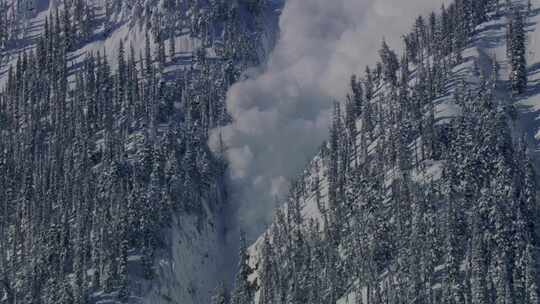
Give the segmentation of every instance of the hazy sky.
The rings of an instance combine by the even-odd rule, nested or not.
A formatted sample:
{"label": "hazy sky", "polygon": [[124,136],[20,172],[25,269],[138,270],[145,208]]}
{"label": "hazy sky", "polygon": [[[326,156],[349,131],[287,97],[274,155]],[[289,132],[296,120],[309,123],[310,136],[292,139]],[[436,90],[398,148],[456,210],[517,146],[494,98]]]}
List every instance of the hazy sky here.
{"label": "hazy sky", "polygon": [[[227,155],[230,165],[230,180],[232,188],[232,200],[238,204],[240,221],[256,235],[261,231],[254,231],[253,226],[262,229],[265,225],[256,225],[268,221],[275,206],[275,199],[287,193],[288,180],[300,173],[328,135],[331,108],[334,100],[342,100],[347,93],[351,74],[363,74],[366,65],[373,65],[377,59],[377,53],[383,37],[394,49],[401,45],[401,36],[411,28],[415,18],[421,13],[425,15],[441,7],[443,0],[287,0],[280,19],[280,38],[266,66],[257,71],[254,77],[233,86],[228,93],[227,104],[228,110],[236,122],[220,130],[229,149]],[[216,131],[211,142],[215,142]]]}

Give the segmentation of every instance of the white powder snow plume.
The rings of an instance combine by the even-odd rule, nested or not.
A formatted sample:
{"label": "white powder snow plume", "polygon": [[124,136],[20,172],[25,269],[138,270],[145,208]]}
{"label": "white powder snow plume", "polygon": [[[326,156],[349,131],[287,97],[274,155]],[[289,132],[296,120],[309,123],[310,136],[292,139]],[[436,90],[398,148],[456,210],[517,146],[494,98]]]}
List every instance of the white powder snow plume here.
{"label": "white powder snow plume", "polygon": [[211,147],[216,147],[220,132],[228,150],[226,155],[230,164],[230,181],[232,189],[231,203],[236,204],[239,223],[252,236],[258,235],[271,217],[276,198],[286,194],[289,180],[298,175],[328,135],[331,108],[334,100],[344,100],[351,74],[363,74],[366,65],[375,63],[383,35],[390,46],[399,47],[401,43],[401,36],[411,28],[412,22],[420,13],[426,16],[429,12],[439,9],[444,1],[438,0],[288,0],[284,8],[280,20],[280,38],[266,66],[254,72],[254,76],[233,86],[228,93],[227,107],[234,120],[233,124],[214,131],[210,141]]}

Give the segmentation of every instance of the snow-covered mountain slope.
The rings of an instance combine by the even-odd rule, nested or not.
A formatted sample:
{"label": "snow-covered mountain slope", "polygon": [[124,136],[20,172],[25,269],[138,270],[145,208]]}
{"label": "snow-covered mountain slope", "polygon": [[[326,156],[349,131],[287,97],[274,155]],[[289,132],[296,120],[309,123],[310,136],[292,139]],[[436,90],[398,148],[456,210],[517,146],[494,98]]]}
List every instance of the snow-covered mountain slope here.
{"label": "snow-covered mountain slope", "polygon": [[[517,107],[519,110],[520,117],[519,121],[521,125],[522,130],[527,133],[533,148],[532,150],[536,157],[534,158],[538,163],[540,148],[540,125],[539,121],[540,113],[540,92],[539,88],[540,78],[540,16],[539,12],[540,5],[540,1],[535,0],[531,1],[533,7],[533,11],[530,18],[528,19],[527,48],[529,87],[526,95],[517,99]],[[497,58],[504,58],[504,47],[500,45],[494,52],[498,54]],[[508,61],[504,61],[498,60],[505,69],[509,69]],[[508,77],[501,76],[502,79],[508,80]],[[501,35],[500,30],[498,35]]]}
{"label": "snow-covered mountain slope", "polygon": [[[383,303],[387,301],[418,303],[493,303],[500,297],[535,302],[538,294],[537,251],[537,211],[535,180],[528,162],[539,166],[539,104],[537,46],[540,1],[506,1],[465,1],[454,1],[440,13],[417,21],[411,33],[405,36],[406,44],[397,81],[392,79],[392,55],[382,49],[382,64],[357,83],[353,79],[351,97],[342,108],[337,105],[330,139],[295,182],[283,208],[277,211],[271,227],[248,250],[247,267],[237,275],[237,288],[232,297],[242,297],[246,292],[253,303],[281,303],[287,301],[318,303]],[[509,44],[515,37],[508,25],[525,15],[529,88],[522,94],[513,94],[515,59]],[[503,287],[501,269],[513,269],[514,281]],[[504,238],[512,238],[515,247],[501,254]],[[442,56],[436,49],[450,45],[453,50]],[[524,222],[530,225],[524,233],[515,224]],[[487,5],[484,12],[475,11],[480,5]],[[501,232],[507,224],[513,232]],[[517,262],[504,260],[500,256],[511,257]],[[414,42],[420,35],[420,47]],[[240,284],[246,277],[249,284]],[[361,113],[352,115],[359,108]]]}
{"label": "snow-covered mountain slope", "polygon": [[9,0],[0,2],[0,27],[10,29],[10,36],[0,35],[3,43],[0,64],[1,99],[0,104],[0,207],[0,303],[18,303],[21,298],[42,303],[208,303],[214,287],[231,276],[225,233],[227,194],[223,177],[223,160],[210,154],[206,139],[208,130],[227,121],[224,102],[226,91],[246,68],[262,61],[273,44],[281,1],[245,1],[141,0],[133,1],[111,0]]}
{"label": "snow-covered mountain slope", "polygon": [[[203,9],[202,13],[192,11],[193,1],[178,1],[178,11],[170,11],[166,5],[172,1],[156,0],[117,1],[87,0],[82,3],[90,8],[95,18],[92,22],[90,32],[85,39],[77,42],[77,48],[67,57],[71,64],[83,61],[88,54],[106,53],[115,66],[121,40],[128,50],[131,45],[135,48],[137,56],[142,52],[145,44],[145,32],[155,33],[155,22],[162,26],[170,27],[173,23],[177,28],[174,38],[177,61],[180,65],[189,65],[191,61],[191,56],[198,48],[205,48],[209,57],[217,60],[222,57],[218,54],[223,47],[223,37],[218,36],[214,32],[211,43],[204,41],[190,29],[191,23],[204,22],[208,17]],[[2,53],[2,75],[6,74],[7,68],[15,63],[18,55],[34,47],[38,37],[44,33],[44,25],[47,18],[51,18],[59,9],[61,13],[67,2],[71,6],[75,5],[76,1],[52,0],[6,0],[7,8],[13,8],[21,1],[19,12],[13,18],[17,23],[16,35],[7,43]],[[256,54],[261,62],[272,48],[277,34],[276,28],[280,8],[283,4],[282,0],[267,1],[268,9],[259,21],[262,37],[257,37],[260,43],[257,47]],[[150,47],[154,53],[158,44],[151,43]],[[250,16],[238,17],[242,19],[250,19]],[[171,40],[166,42],[169,50]],[[155,21],[157,17],[162,19]]]}

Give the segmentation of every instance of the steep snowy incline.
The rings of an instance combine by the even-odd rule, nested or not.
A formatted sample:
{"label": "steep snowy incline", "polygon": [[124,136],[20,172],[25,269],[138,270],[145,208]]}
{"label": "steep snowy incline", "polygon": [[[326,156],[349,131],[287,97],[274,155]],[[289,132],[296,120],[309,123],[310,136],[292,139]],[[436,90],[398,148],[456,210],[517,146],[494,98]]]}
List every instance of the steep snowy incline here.
{"label": "steep snowy incline", "polygon": [[[343,282],[339,273],[328,274],[331,270],[325,268],[326,263],[335,263],[346,270],[348,278],[366,274],[355,265],[347,264],[353,255],[363,261],[359,248],[365,247],[368,252],[380,242],[388,241],[376,239],[384,236],[402,246],[400,236],[386,235],[388,227],[396,224],[402,214],[408,214],[404,226],[413,225],[418,219],[412,218],[421,204],[428,204],[435,214],[447,216],[437,208],[445,209],[443,200],[461,200],[459,196],[448,198],[446,191],[449,183],[446,179],[453,166],[445,157],[464,147],[451,147],[449,136],[478,136],[482,138],[498,137],[502,141],[513,142],[516,155],[510,156],[516,158],[510,166],[527,163],[525,148],[519,143],[524,134],[534,163],[538,166],[540,159],[540,65],[537,58],[540,51],[540,0],[531,0],[532,8],[528,9],[526,0],[504,2],[500,1],[483,1],[493,3],[483,22],[474,29],[472,37],[467,37],[466,44],[458,48],[459,55],[454,52],[441,62],[442,67],[435,65],[435,58],[427,58],[427,67],[420,67],[407,61],[407,66],[413,66],[410,77],[411,88],[414,92],[411,100],[404,100],[402,92],[395,92],[404,89],[398,85],[393,88],[384,84],[376,88],[371,100],[374,107],[391,121],[397,117],[392,116],[393,107],[400,107],[402,103],[415,102],[418,97],[416,89],[427,79],[422,74],[422,69],[426,69],[431,73],[429,82],[435,80],[435,85],[444,87],[424,106],[419,106],[421,125],[426,121],[434,122],[433,134],[428,132],[416,138],[417,134],[412,135],[415,139],[407,146],[416,160],[412,160],[414,169],[406,170],[406,174],[393,166],[385,167],[383,171],[365,173],[372,170],[373,164],[379,161],[378,156],[386,153],[400,143],[400,139],[390,135],[390,141],[383,131],[377,129],[376,134],[384,134],[374,140],[362,151],[362,141],[367,139],[359,136],[365,127],[361,121],[366,121],[364,117],[358,119],[353,129],[358,132],[358,136],[353,136],[353,143],[345,141],[344,148],[338,145],[338,151],[332,148],[334,138],[330,139],[298,178],[292,188],[291,196],[286,200],[287,206],[277,211],[271,228],[249,248],[249,266],[255,271],[248,276],[252,287],[254,303],[264,303],[275,294],[269,294],[278,290],[284,293],[277,296],[304,297],[317,297],[317,292],[310,293],[310,288],[324,288],[313,285],[319,275],[333,277],[337,282],[323,282],[328,289],[323,291],[324,295],[336,299],[334,295],[327,295],[345,285],[346,292],[339,295],[338,304],[370,303],[368,294],[373,294],[373,288],[382,290],[378,296],[395,296],[392,285],[399,285],[401,267],[400,260],[412,258],[416,253],[396,251],[397,261],[395,268],[379,269],[378,276],[369,276],[362,279],[372,286],[360,286],[355,280]],[[515,97],[511,94],[510,69],[507,57],[507,27],[514,8],[524,12],[527,22],[528,44],[529,85],[526,93]],[[355,216],[361,217],[354,208],[346,204],[354,204],[358,201],[368,207],[359,207],[363,211],[372,212],[371,208],[382,208],[383,217],[389,224],[381,224],[381,230],[375,230],[376,235],[351,236],[346,234],[355,230],[349,226],[356,224]],[[477,111],[483,107],[492,114],[487,115],[480,112],[474,112],[475,128],[480,125],[490,125],[489,119],[496,117],[504,127],[493,125],[485,134],[460,134],[464,116],[471,116],[466,111]],[[432,271],[427,270],[426,275],[430,275],[429,295],[435,302],[445,295],[442,278],[446,265],[432,264]],[[482,159],[490,152],[489,147],[479,152],[481,162],[469,163],[474,156],[461,155],[455,166],[463,166],[465,173],[460,178],[482,179],[486,177],[475,176],[471,178],[468,174],[486,174],[480,170]],[[332,194],[345,202],[345,210],[341,210],[337,222],[347,222],[331,229],[347,231],[325,230],[325,226],[332,221],[332,212],[339,208],[332,204]],[[337,134],[348,133],[343,130],[351,125],[348,119],[350,109],[346,104],[345,109],[346,113],[341,116],[339,107],[336,111],[333,129]],[[430,140],[440,146],[431,157],[423,158],[424,152],[420,147]],[[488,181],[486,189],[467,190],[467,185],[459,184],[468,196],[467,191],[478,191],[482,199],[486,193],[499,186],[496,182]],[[345,172],[343,179],[355,180],[356,176],[362,176],[352,188],[339,188],[344,181],[331,175],[341,175],[340,169]],[[435,227],[424,233],[447,229],[447,218],[430,219]],[[421,202],[407,202],[410,197],[400,198],[402,186],[421,197]],[[399,124],[406,118],[400,117],[398,121],[397,133],[401,136],[403,129],[407,133],[413,126]],[[457,271],[477,271],[465,262],[458,261]],[[335,242],[339,244],[334,255],[327,256],[316,250],[330,250]],[[349,153],[350,159],[342,160],[339,156],[333,165],[332,158],[336,158],[334,154]],[[444,69],[450,65],[447,77],[438,78],[439,68]],[[473,209],[461,216],[474,223]],[[295,283],[298,273],[301,280],[312,275],[312,281]],[[326,273],[311,273],[312,267],[321,267]],[[377,66],[377,73],[385,73],[386,63]],[[436,243],[434,252],[440,252],[445,243]],[[462,251],[472,252],[471,245],[463,243]],[[342,192],[335,194],[330,189],[332,183]],[[362,266],[375,267],[367,260],[360,262]],[[292,265],[272,265],[277,262],[289,261]],[[368,180],[364,177],[370,174],[376,179],[382,176],[381,180]],[[291,268],[293,272],[282,275],[278,272]],[[401,209],[394,210],[392,204],[394,199]],[[374,220],[368,216],[365,225],[371,225]],[[397,148],[398,152],[391,156],[399,159],[401,151]],[[361,244],[354,244],[356,237],[362,238]],[[383,206],[371,206],[372,201],[376,201]],[[433,120],[430,120],[430,107],[433,107]],[[399,205],[401,200],[412,205],[408,206]],[[385,109],[385,102],[390,102],[390,109]],[[520,181],[516,187],[521,188],[525,182]],[[358,199],[358,195],[367,195],[366,199]],[[404,290],[410,291],[414,287],[406,286]],[[377,117],[378,121],[384,121],[386,117]],[[484,142],[471,144],[481,147]],[[466,1],[455,1],[460,4],[472,2]],[[294,283],[287,286],[291,277]],[[455,139],[456,145],[464,143]],[[344,218],[351,218],[351,225]],[[511,132],[511,140],[505,136]],[[336,234],[342,238],[332,239]],[[505,3],[510,3],[512,8],[507,7]],[[377,195],[384,198],[379,202]],[[339,260],[319,260],[323,258]],[[391,104],[395,99],[398,105]],[[516,171],[527,170],[511,168]],[[313,247],[304,245],[309,242]],[[434,138],[425,138],[427,134]],[[350,102],[355,97],[351,94]],[[306,289],[299,287],[308,285]],[[366,83],[366,78],[360,81]],[[427,267],[422,264],[417,267]],[[383,252],[390,255],[394,253]]]}
{"label": "steep snowy incline", "polygon": [[[18,17],[20,31],[6,46],[0,59],[0,87],[4,90],[13,70],[35,50],[41,38],[48,34],[45,61],[62,58],[50,65],[66,67],[61,76],[46,74],[53,70],[42,66],[44,78],[65,77],[66,89],[56,102],[74,112],[81,110],[77,119],[70,119],[70,123],[83,125],[81,121],[108,117],[112,127],[93,122],[83,137],[89,148],[78,155],[90,164],[87,170],[73,174],[92,176],[86,179],[89,200],[72,199],[79,208],[68,208],[64,200],[49,198],[56,214],[48,215],[46,227],[31,237],[34,244],[40,244],[39,236],[47,233],[48,225],[54,227],[59,218],[63,219],[63,229],[85,229],[85,238],[68,233],[64,241],[70,245],[90,248],[86,255],[63,256],[67,266],[46,283],[34,285],[41,278],[27,270],[43,266],[41,257],[49,252],[35,245],[35,256],[21,254],[20,261],[31,258],[33,263],[11,263],[19,254],[9,250],[24,238],[7,236],[7,230],[13,229],[22,222],[32,222],[31,213],[26,220],[10,222],[15,216],[0,214],[1,224],[0,239],[0,269],[9,262],[9,270],[2,269],[1,281],[10,279],[8,284],[0,284],[0,303],[9,302],[13,296],[35,296],[55,300],[51,290],[63,285],[59,293],[73,294],[92,303],[176,303],[189,304],[208,303],[213,292],[220,282],[228,282],[233,272],[226,235],[231,219],[226,218],[227,190],[222,176],[223,164],[207,149],[204,131],[228,120],[223,101],[228,87],[234,83],[248,67],[263,61],[276,39],[277,20],[282,0],[263,1],[269,5],[261,8],[259,1],[242,1],[238,2],[195,0],[166,1],[160,0],[7,0],[7,4],[23,3],[28,9]],[[80,22],[75,17],[65,18],[65,7],[76,3],[90,7],[93,17],[84,35],[77,31],[70,47],[66,29]],[[19,124],[20,115],[10,120],[12,100],[7,92],[0,102],[0,141],[10,137],[3,123]],[[129,68],[134,78],[122,81],[116,72],[122,43],[125,56],[134,55]],[[40,137],[46,147],[55,145],[55,130],[65,129],[46,126]],[[57,145],[58,154],[73,154],[72,143],[77,141],[65,134],[65,144]],[[44,115],[34,120],[48,124],[54,106],[41,109],[34,115]],[[120,142],[115,160],[105,159],[103,151]],[[84,185],[69,179],[61,182],[66,193]],[[19,175],[25,163],[14,169],[0,171],[0,178]],[[0,206],[11,206],[11,200],[4,196],[5,187],[0,188]],[[104,88],[89,85],[96,75],[105,79]],[[89,67],[84,63],[97,61],[101,71],[94,76],[95,66]],[[110,93],[122,91],[131,79],[130,92],[124,95]],[[0,166],[4,165],[4,144],[0,144]],[[110,66],[94,58],[106,54]],[[119,101],[129,94],[139,102]],[[144,235],[128,236],[132,231],[145,230]],[[35,173],[35,183],[48,172]],[[172,3],[181,6],[183,10],[166,8]],[[52,34],[43,29],[47,21],[53,30]],[[69,246],[53,244],[54,249],[61,246],[67,251]],[[160,211],[164,203],[173,208]],[[112,141],[108,135],[115,133],[119,136]],[[163,194],[167,191],[174,194],[165,199]],[[157,238],[152,235],[153,229],[159,230]],[[97,113],[90,119],[90,108]],[[158,224],[153,216],[158,209]],[[119,224],[126,217],[131,222]],[[91,106],[103,102],[104,107]],[[63,167],[62,160],[54,164]],[[16,283],[14,277],[24,277]],[[39,103],[48,104],[44,97]],[[80,218],[90,219],[81,224]]]}
{"label": "steep snowy incline", "polygon": [[[510,80],[511,68],[507,53],[507,31],[508,17],[504,16],[483,24],[479,29],[480,33],[473,39],[472,48],[467,50],[475,52],[471,58],[474,62],[475,69],[481,69],[485,75],[489,75],[496,63],[498,79],[495,90],[498,100],[506,106],[514,107],[518,115],[516,122],[516,136],[524,133],[534,156],[533,160],[540,169],[540,0],[530,0],[531,9],[526,17],[527,33],[527,50],[528,78],[529,84],[526,93],[516,97],[512,96]],[[528,1],[518,0],[512,2],[527,11]],[[475,70],[468,72],[474,74]]]}
{"label": "steep snowy incline", "polygon": [[[37,37],[42,34],[45,19],[50,13],[50,0],[37,0],[30,2],[35,2],[31,10],[27,10],[20,13],[22,15],[15,18],[18,25],[15,36],[3,48],[1,52],[0,63],[0,82],[2,85],[6,82],[7,71],[10,65],[15,65],[18,56],[20,55],[22,51],[33,48],[36,42]],[[8,13],[6,14],[13,14],[14,8],[16,1],[7,1]]]}
{"label": "steep snowy incline", "polygon": [[[86,59],[87,55],[101,53],[107,55],[112,65],[116,65],[120,42],[124,43],[126,50],[133,46],[137,57],[144,51],[145,39],[145,34],[148,30],[149,21],[156,12],[164,15],[171,12],[164,12],[165,1],[159,0],[115,1],[86,0],[84,4],[90,6],[95,17],[89,36],[86,41],[79,41],[75,50],[68,55],[70,65],[75,66]],[[64,9],[64,0],[23,0],[31,3],[27,12],[19,17],[18,35],[3,50],[0,62],[0,83],[4,83],[9,66],[15,64],[18,56],[23,52],[34,48],[38,38],[44,33],[43,28],[46,18],[53,17],[55,13]],[[194,52],[203,47],[206,51],[208,58],[218,60],[222,57],[219,53],[223,46],[223,37],[215,37],[213,44],[209,45],[193,34],[188,24],[195,20],[185,19],[177,22],[176,26],[182,27],[186,26],[175,35],[176,64],[169,66],[168,72],[187,67],[192,61]],[[277,38],[277,25],[280,9],[284,4],[284,0],[272,0],[267,2],[269,10],[265,14],[259,25],[263,32],[263,37],[256,37],[261,40],[257,52],[258,60],[262,62],[266,56],[272,49]],[[107,3],[115,9],[107,14],[105,6]],[[156,53],[157,43],[150,43],[151,51]],[[16,0],[6,0],[10,8],[15,5]],[[169,40],[167,42],[167,49],[171,49]],[[196,17],[188,14],[191,19]],[[189,3],[186,1],[178,1],[182,3]]]}
{"label": "steep snowy incline", "polygon": [[[519,110],[521,128],[527,133],[535,154],[535,159],[538,166],[540,163],[540,0],[531,0],[533,6],[531,14],[528,19],[528,40],[527,47],[529,86],[525,95],[517,99],[517,107]],[[505,58],[505,46],[499,46],[496,50],[499,58]],[[500,76],[508,82],[508,71]],[[502,61],[501,65],[508,69],[508,61]],[[504,35],[501,29],[498,35]]]}

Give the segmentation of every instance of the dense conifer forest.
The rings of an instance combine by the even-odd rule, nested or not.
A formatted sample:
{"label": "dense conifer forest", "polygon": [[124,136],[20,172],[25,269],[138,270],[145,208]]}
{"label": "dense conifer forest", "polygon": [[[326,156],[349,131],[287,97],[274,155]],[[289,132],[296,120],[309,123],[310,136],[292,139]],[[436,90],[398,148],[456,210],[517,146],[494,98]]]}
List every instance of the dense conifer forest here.
{"label": "dense conifer forest", "polygon": [[[266,7],[260,1],[244,1],[238,4],[227,1],[164,1],[159,8],[123,1],[106,1],[101,14],[91,1],[69,0],[64,2],[46,17],[41,34],[36,39],[35,46],[26,48],[8,69],[0,96],[0,283],[0,303],[92,303],[96,294],[112,294],[118,301],[127,302],[131,293],[128,257],[138,258],[143,280],[153,280],[156,256],[166,243],[162,231],[169,227],[175,214],[191,214],[204,221],[208,215],[208,202],[226,194],[221,182],[226,165],[221,156],[212,154],[207,146],[208,130],[228,121],[224,100],[228,87],[234,83],[245,68],[259,63],[262,50],[262,29],[259,21]],[[133,13],[130,26],[145,33],[144,45],[126,45],[120,39],[116,58],[111,58],[107,49],[86,53],[83,59],[74,58],[73,52],[95,37],[94,27],[103,26],[105,37],[115,25],[114,17],[120,10]],[[14,1],[9,7],[4,0],[0,5],[0,40],[5,47],[17,43],[19,28],[24,21],[22,14],[31,8],[33,1]],[[186,33],[195,41],[196,49],[188,54],[176,52],[177,38]],[[215,201],[211,208],[224,208]]]}
{"label": "dense conifer forest", "polygon": [[210,150],[208,142],[225,125],[235,124],[228,102],[230,87],[253,76],[252,66],[264,67],[277,36],[275,15],[282,12],[277,0],[91,0],[0,0],[0,304],[182,303],[245,304],[436,304],[540,304],[537,153],[522,115],[523,101],[540,94],[540,85],[528,61],[535,43],[530,37],[540,13],[530,0],[453,0],[438,11],[415,19],[411,30],[403,35],[400,51],[393,50],[388,40],[382,39],[377,62],[348,80],[348,97],[334,104],[329,138],[293,183],[265,233],[253,243],[242,231],[235,278],[227,272],[232,245],[213,244],[231,237],[236,228],[223,223],[236,221],[238,204],[229,196],[230,149],[220,135],[217,148]]}
{"label": "dense conifer forest", "polygon": [[[363,77],[353,76],[350,82],[350,94],[343,104],[336,103],[329,140],[323,145],[319,154],[292,186],[285,207],[277,209],[271,228],[251,247],[241,246],[239,270],[230,303],[359,303],[368,304],[391,303],[539,303],[538,266],[538,230],[537,179],[526,141],[516,126],[516,111],[512,100],[527,91],[526,26],[532,8],[520,2],[489,0],[457,0],[435,13],[415,19],[412,31],[403,37],[403,53],[400,57],[383,41],[380,50],[380,61],[373,67],[368,67]],[[472,66],[471,75],[462,75],[468,60],[463,54],[487,23],[503,19],[506,25],[507,55],[510,68],[507,82],[499,79],[501,72],[496,59],[486,55],[484,64]],[[442,108],[458,108],[453,116],[441,116]],[[501,99],[501,91],[512,93]]]}

